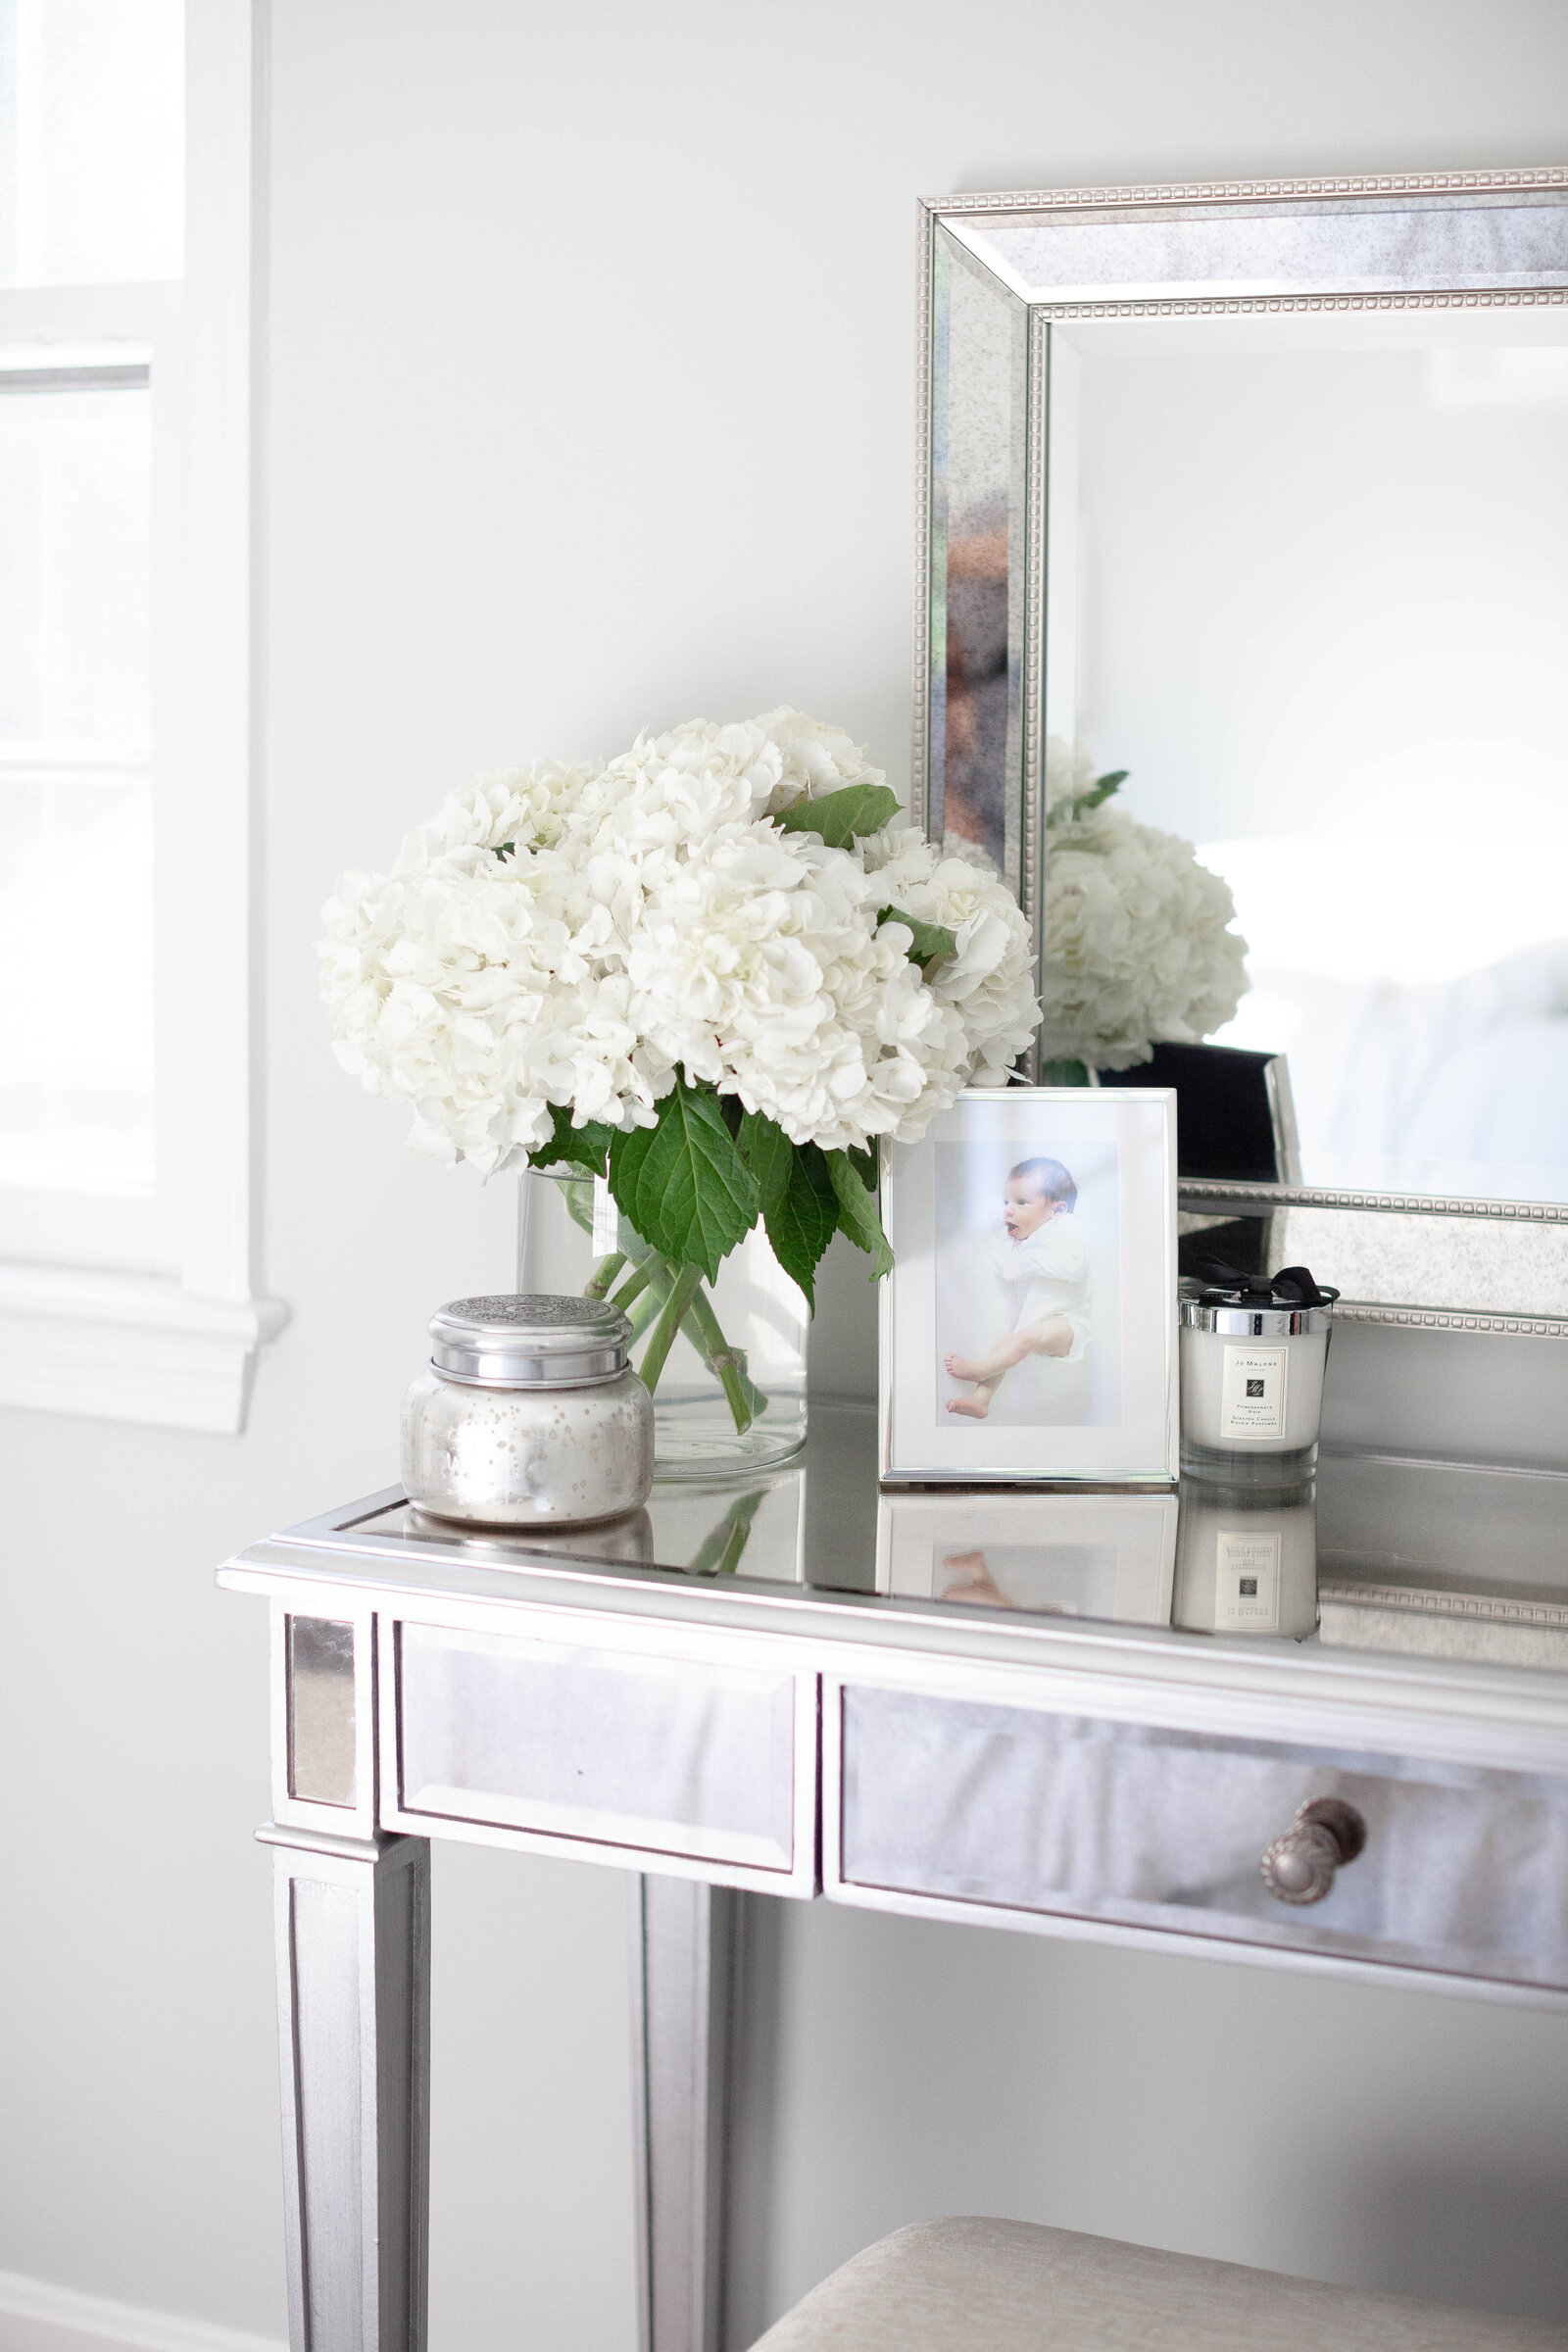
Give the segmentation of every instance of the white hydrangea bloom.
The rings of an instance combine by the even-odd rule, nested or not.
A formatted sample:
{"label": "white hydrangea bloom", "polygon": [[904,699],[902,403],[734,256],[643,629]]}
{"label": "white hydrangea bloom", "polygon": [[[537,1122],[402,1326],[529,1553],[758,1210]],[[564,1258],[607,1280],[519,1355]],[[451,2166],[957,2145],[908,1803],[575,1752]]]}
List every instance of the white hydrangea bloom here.
{"label": "white hydrangea bloom", "polygon": [[700,720],[687,722],[658,737],[641,736],[633,748],[601,771],[583,797],[579,813],[584,821],[598,817],[600,832],[622,825],[641,840],[683,844],[701,840],[722,824],[761,815],[783,777],[783,756],[757,722],[718,724]]}
{"label": "white hydrangea bloom", "polygon": [[917,828],[891,829],[861,846],[889,900],[919,920],[943,925],[956,933],[956,951],[931,967],[928,985],[932,994],[959,1015],[966,1040],[960,1083],[1001,1084],[1033,1036],[1041,1014],[1034,992],[1027,923],[1009,893],[978,851],[934,850]]}
{"label": "white hydrangea bloom", "polygon": [[[347,874],[324,910],[323,984],[342,1062],[370,1090],[411,1103],[416,1150],[495,1172],[514,1164],[552,1133],[551,1105],[619,1128],[650,1124],[679,1069],[773,1118],[794,1142],[858,1149],[882,1133],[911,1141],[971,1077],[1002,1078],[1036,1020],[1024,920],[996,877],[970,859],[938,856],[910,829],[839,850],[769,820],[802,799],[883,778],[845,734],[783,708],[738,725],[694,721],[638,744],[607,766],[545,764],[459,792],[407,838],[392,875]],[[958,949],[925,973],[910,958],[908,926],[879,917],[890,905],[956,931]]]}
{"label": "white hydrangea bloom", "polygon": [[1120,1070],[1150,1059],[1152,1042],[1198,1043],[1232,1018],[1246,987],[1246,942],[1231,928],[1236,906],[1228,884],[1198,862],[1192,844],[1132,819],[1109,800],[1087,809],[1077,805],[1094,783],[1093,762],[1054,740],[1048,748],[1049,830],[1044,922],[1042,1053],[1047,1059],[1075,1059],[1097,1068]]}
{"label": "white hydrangea bloom", "polygon": [[767,813],[777,815],[803,799],[816,799],[850,785],[886,785],[885,773],[865,760],[864,751],[840,729],[820,723],[785,705],[761,715],[755,723],[782,758],[782,776],[767,806]]}
{"label": "white hydrangea bloom", "polygon": [[413,871],[435,858],[467,846],[494,849],[513,843],[530,847],[551,847],[560,837],[562,822],[596,772],[590,765],[548,761],[477,783],[450,795],[437,814],[404,838],[398,869]]}
{"label": "white hydrangea bloom", "polygon": [[1068,743],[1060,736],[1049,735],[1046,748],[1046,783],[1048,823],[1055,819],[1057,811],[1068,808],[1093,788],[1097,778],[1097,763],[1086,748]]}

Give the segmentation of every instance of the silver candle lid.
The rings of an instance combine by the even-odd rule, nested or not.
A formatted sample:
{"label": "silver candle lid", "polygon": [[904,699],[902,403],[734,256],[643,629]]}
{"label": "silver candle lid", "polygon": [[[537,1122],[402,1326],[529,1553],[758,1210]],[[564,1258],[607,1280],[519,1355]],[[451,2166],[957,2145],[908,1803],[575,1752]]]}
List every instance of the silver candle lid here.
{"label": "silver candle lid", "polygon": [[1213,1332],[1227,1338],[1278,1338],[1322,1332],[1330,1328],[1334,1303],[1341,1294],[1334,1288],[1318,1284],[1305,1268],[1289,1268],[1273,1275],[1247,1274],[1229,1268],[1216,1270],[1219,1278],[1200,1287],[1185,1286],[1179,1308],[1182,1326]]}
{"label": "silver candle lid", "polygon": [[467,1385],[500,1388],[566,1388],[602,1383],[625,1370],[631,1326],[625,1313],[607,1301],[574,1296],[502,1294],[468,1298],[445,1304],[429,1321],[433,1367],[445,1377]]}

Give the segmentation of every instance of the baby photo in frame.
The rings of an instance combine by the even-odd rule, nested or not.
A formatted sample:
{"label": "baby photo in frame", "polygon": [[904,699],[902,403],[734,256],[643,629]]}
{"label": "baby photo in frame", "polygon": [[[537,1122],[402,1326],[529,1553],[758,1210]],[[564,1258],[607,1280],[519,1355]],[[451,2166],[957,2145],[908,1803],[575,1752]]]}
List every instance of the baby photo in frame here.
{"label": "baby photo in frame", "polygon": [[881,1211],[896,1261],[881,1290],[881,1475],[885,1483],[1170,1482],[1177,1476],[1175,1096],[1171,1089],[1016,1088],[967,1090],[916,1145],[883,1147]]}

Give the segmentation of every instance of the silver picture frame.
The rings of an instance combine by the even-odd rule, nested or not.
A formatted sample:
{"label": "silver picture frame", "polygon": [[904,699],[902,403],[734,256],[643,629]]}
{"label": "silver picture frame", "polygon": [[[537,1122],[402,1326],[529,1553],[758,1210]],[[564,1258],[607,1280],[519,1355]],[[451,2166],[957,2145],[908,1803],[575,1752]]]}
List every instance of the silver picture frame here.
{"label": "silver picture frame", "polygon": [[[882,1486],[1171,1486],[1179,1475],[1175,1102],[1171,1089],[1014,1088],[969,1088],[933,1119],[921,1144],[882,1146],[882,1214],[896,1262],[880,1285],[879,1473]],[[982,1348],[1006,1311],[1006,1291],[989,1285],[1002,1245],[1002,1185],[1030,1158],[1073,1159],[1078,1190],[1091,1285],[1082,1301],[1083,1343],[1072,1349],[1088,1370],[1033,1380],[1020,1395],[999,1376],[980,1420],[954,1401],[972,1402],[982,1383],[948,1368],[958,1321],[972,1324]],[[1070,1405],[1070,1417],[1048,1417],[1053,1394]],[[1026,1357],[1009,1376],[1025,1375]]]}

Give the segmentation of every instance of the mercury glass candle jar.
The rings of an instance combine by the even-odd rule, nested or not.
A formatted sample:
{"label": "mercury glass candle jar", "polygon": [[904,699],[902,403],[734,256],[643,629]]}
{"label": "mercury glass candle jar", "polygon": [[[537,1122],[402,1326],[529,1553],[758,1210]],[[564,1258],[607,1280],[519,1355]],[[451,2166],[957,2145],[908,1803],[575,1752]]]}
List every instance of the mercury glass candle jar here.
{"label": "mercury glass candle jar", "polygon": [[441,1308],[427,1326],[433,1345],[429,1368],[413,1382],[405,1398],[402,1422],[402,1474],[411,1501],[443,1519],[515,1528],[567,1526],[614,1518],[645,1503],[653,1483],[654,1421],[651,1397],[627,1359],[629,1328],[625,1314],[602,1299],[509,1294],[460,1299]]}
{"label": "mercury glass candle jar", "polygon": [[1336,1292],[1317,1285],[1303,1268],[1273,1276],[1239,1277],[1234,1285],[1211,1286],[1182,1299],[1180,1336],[1181,1461],[1184,1473],[1234,1484],[1289,1486],[1315,1471],[1326,1360]]}

